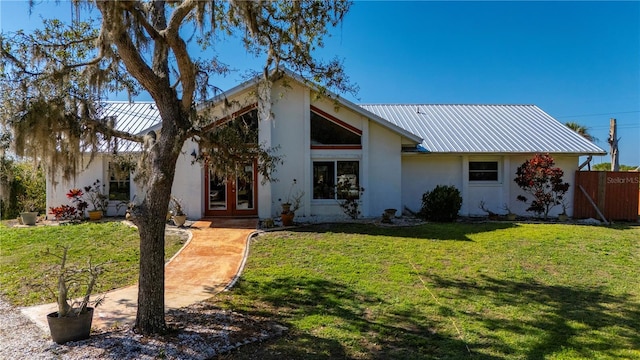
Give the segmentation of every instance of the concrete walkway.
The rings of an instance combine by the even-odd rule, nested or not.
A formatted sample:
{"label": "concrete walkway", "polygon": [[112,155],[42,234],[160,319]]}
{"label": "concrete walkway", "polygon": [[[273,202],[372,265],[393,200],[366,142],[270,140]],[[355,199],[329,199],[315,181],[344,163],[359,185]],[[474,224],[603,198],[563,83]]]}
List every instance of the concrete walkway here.
{"label": "concrete walkway", "polygon": [[[196,221],[191,227],[192,238],[165,267],[165,309],[175,309],[184,307],[209,298],[233,284],[243,268],[247,253],[249,237],[256,231],[258,219],[215,219]],[[105,293],[105,301],[95,310],[92,327],[96,329],[107,329],[117,325],[134,325],[137,308],[137,296],[138,286],[134,285]],[[49,332],[46,315],[57,310],[57,304],[53,303],[20,309],[22,312],[47,333]]]}

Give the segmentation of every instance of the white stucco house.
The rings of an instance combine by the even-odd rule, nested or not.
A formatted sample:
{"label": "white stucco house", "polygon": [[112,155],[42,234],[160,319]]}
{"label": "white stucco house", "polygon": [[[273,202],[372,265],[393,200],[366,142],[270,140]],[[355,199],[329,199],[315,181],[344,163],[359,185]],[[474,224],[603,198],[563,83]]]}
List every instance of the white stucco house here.
{"label": "white stucco house", "polygon": [[[297,217],[343,216],[333,186],[342,178],[349,178],[365,189],[360,198],[362,217],[378,217],[386,208],[420,210],[422,194],[438,185],[453,185],[461,191],[463,201],[460,216],[485,214],[478,206],[482,200],[486,208],[502,214],[505,203],[514,213],[525,215],[526,204],[515,199],[522,192],[514,182],[516,168],[535,153],[550,153],[565,173],[564,179],[573,185],[580,156],[607,153],[533,105],[468,105],[384,104],[358,105],[337,96],[320,96],[316,88],[288,72],[284,79],[272,84],[271,95],[273,120],[257,121],[257,78],[226,91],[225,96],[235,104],[233,109],[227,109],[220,103],[213,108],[215,119],[242,116],[258,128],[258,142],[279,147],[278,153],[284,156],[284,163],[278,166],[276,176],[280,181],[262,184],[253,164],[247,164],[245,170],[254,181],[238,181],[216,178],[199,164],[192,164],[193,156],[198,153],[197,144],[187,142],[178,161],[172,193],[181,200],[190,219],[212,216],[249,216],[263,218],[277,217],[280,212],[280,202],[290,192],[292,181],[296,179],[295,191],[303,191],[302,206],[296,213]],[[115,200],[133,198],[138,192],[134,181],[118,182],[111,177],[110,154],[101,154],[71,182],[55,179],[58,186],[47,186],[47,208],[69,203],[65,196],[68,189],[88,185],[100,178],[113,201],[107,214],[115,215]],[[160,119],[153,103],[106,102],[104,106],[107,116],[115,116],[117,128],[141,135],[158,129]],[[137,151],[132,144],[121,143],[120,152]]]}

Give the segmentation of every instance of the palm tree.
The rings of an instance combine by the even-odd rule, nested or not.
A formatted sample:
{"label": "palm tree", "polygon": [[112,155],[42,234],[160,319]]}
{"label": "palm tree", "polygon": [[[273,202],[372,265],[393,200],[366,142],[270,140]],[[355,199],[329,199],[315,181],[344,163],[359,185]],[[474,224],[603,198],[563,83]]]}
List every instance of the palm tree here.
{"label": "palm tree", "polygon": [[589,128],[583,125],[581,125],[575,122],[566,122],[565,125],[586,139],[592,142],[594,142],[598,141],[598,139],[590,134],[589,132]]}

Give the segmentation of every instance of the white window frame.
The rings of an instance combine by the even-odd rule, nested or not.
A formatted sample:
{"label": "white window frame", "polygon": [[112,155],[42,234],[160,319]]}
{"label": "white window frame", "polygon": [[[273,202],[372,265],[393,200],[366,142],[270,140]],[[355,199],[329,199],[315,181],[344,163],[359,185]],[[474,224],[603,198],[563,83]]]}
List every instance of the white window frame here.
{"label": "white window frame", "polygon": [[[468,167],[466,176],[467,180],[470,185],[500,184],[502,183],[503,179],[502,171],[503,165],[501,159],[491,158],[473,158],[468,160]],[[496,163],[497,166],[495,171],[496,175],[496,180],[472,180],[470,175],[473,170],[471,170],[471,164],[480,162],[489,162]],[[488,172],[487,170],[483,172]]]}
{"label": "white window frame", "polygon": [[111,169],[112,163],[114,166],[118,166],[117,162],[109,161],[107,163],[107,173],[105,182],[107,186],[106,187],[106,194],[108,198],[109,202],[114,202],[116,203],[120,201],[126,201],[128,202],[131,198],[132,187],[133,185],[131,172],[129,172],[127,181],[129,184],[129,194],[127,195],[127,199],[111,199]]}
{"label": "white window frame", "polygon": [[358,187],[362,186],[362,159],[358,158],[315,158],[311,160],[311,201],[315,203],[330,203],[332,204],[339,200],[336,192],[333,193],[333,198],[314,198],[314,185],[315,187],[314,171],[315,163],[324,162],[333,162],[333,167],[334,178],[333,181],[335,186],[339,180],[337,173],[338,172],[337,168],[339,162],[354,162],[358,163],[357,185]]}

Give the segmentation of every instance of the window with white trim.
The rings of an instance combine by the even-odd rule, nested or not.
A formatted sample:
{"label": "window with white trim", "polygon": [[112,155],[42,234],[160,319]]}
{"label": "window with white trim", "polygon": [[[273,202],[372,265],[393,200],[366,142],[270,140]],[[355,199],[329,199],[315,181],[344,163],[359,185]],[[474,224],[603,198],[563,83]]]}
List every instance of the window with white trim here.
{"label": "window with white trim", "polygon": [[129,169],[117,163],[110,162],[108,175],[109,181],[109,200],[119,201],[126,201],[130,199],[131,183]]}
{"label": "window with white trim", "polygon": [[336,193],[336,187],[338,184],[348,182],[354,191],[351,196],[359,197],[359,161],[313,161],[313,199],[340,199],[344,198],[344,194]]}
{"label": "window with white trim", "polygon": [[469,181],[498,181],[499,177],[498,175],[499,169],[497,161],[469,161]]}

